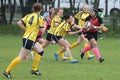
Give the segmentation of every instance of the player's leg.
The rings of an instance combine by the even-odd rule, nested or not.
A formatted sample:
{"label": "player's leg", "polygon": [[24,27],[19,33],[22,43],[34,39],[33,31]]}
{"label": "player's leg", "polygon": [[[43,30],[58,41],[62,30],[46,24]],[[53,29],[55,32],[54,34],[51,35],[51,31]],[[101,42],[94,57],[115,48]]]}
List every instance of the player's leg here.
{"label": "player's leg", "polygon": [[25,58],[30,51],[31,50],[26,49],[22,47],[18,56],[19,57],[14,58],[6,69],[3,73],[7,78],[11,78],[10,74],[9,76],[11,70],[17,65],[21,62],[21,60]]}
{"label": "player's leg", "polygon": [[33,60],[33,64],[31,72],[31,74],[34,74],[38,76],[42,74],[39,72],[38,71],[38,66],[42,56],[43,56],[44,52],[42,47],[41,46],[38,42],[36,42],[34,47],[35,53],[35,55]]}
{"label": "player's leg", "polygon": [[61,54],[60,49],[61,51],[64,47],[63,46],[59,46],[59,48],[57,52],[59,54],[57,55],[61,57],[61,59],[65,60],[63,59],[67,59],[67,56],[66,58],[63,51]]}
{"label": "player's leg", "polygon": [[53,35],[49,33],[47,33],[46,38],[46,39],[42,45],[43,48],[47,47],[50,43],[52,39],[52,37]]}
{"label": "player's leg", "polygon": [[[84,41],[84,48],[88,46],[89,44],[87,43],[89,43],[88,39],[83,36],[85,35],[81,35],[81,37]],[[94,55],[91,55],[89,51],[88,50],[85,54],[87,55],[88,59],[90,59],[94,57]]]}
{"label": "player's leg", "polygon": [[66,51],[67,54],[71,63],[75,63],[79,61],[75,59],[73,59],[70,48],[70,43],[66,40],[62,38],[58,40],[59,45],[61,45],[65,47]]}
{"label": "player's leg", "polygon": [[79,33],[79,36],[77,41],[71,44],[70,49],[71,47],[71,49],[76,47],[81,44],[82,40],[81,36],[82,34],[83,33]]}
{"label": "player's leg", "polygon": [[8,75],[13,68],[20,63],[22,59],[26,59],[25,58],[30,52],[34,44],[34,42],[30,40],[24,39],[23,40],[23,47],[22,47],[18,56],[19,57],[14,58],[9,65],[3,74],[8,78],[9,78],[9,75]]}
{"label": "player's leg", "polygon": [[93,48],[93,51],[99,61],[99,62],[103,62],[104,61],[103,57],[102,59],[97,45],[97,42],[94,38],[90,40],[91,44]]}
{"label": "player's leg", "polygon": [[[41,37],[40,37],[38,38],[37,39],[37,43],[38,41],[41,45],[42,44],[46,41]],[[36,53],[36,52],[37,51],[33,50],[29,53],[31,53],[31,59],[34,59],[34,57]]]}

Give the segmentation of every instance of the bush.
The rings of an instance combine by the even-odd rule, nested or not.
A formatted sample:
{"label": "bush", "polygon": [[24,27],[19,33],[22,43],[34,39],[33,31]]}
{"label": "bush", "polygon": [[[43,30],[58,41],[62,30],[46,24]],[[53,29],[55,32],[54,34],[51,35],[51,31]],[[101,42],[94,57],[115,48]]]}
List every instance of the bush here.
{"label": "bush", "polygon": [[120,26],[115,26],[115,30],[114,30],[112,25],[108,24],[110,25],[105,25],[109,30],[107,32],[103,32],[104,36],[109,37],[120,37]]}
{"label": "bush", "polygon": [[6,24],[8,25],[1,25],[0,28],[0,34],[5,34],[3,35],[7,34],[11,34],[16,35],[23,34],[23,32],[16,24],[12,25]]}

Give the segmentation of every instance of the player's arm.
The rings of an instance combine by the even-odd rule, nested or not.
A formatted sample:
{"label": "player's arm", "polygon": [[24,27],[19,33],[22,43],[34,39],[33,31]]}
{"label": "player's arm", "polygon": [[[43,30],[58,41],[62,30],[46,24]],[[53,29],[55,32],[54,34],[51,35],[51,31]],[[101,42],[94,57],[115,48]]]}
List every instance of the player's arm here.
{"label": "player's arm", "polygon": [[78,25],[74,24],[72,26],[73,29],[81,29],[82,31],[82,27]]}
{"label": "player's arm", "polygon": [[25,25],[27,20],[26,20],[29,15],[29,14],[24,17],[19,21],[17,23],[20,28],[25,31],[26,30],[26,26]]}
{"label": "player's arm", "polygon": [[21,20],[17,22],[17,24],[21,29],[25,31],[26,29],[26,28],[23,21]]}
{"label": "player's arm", "polygon": [[40,27],[40,31],[42,32],[42,35],[45,34],[45,27]]}
{"label": "player's arm", "polygon": [[68,31],[68,35],[74,35],[79,33],[80,32],[82,31],[80,30],[78,30],[74,32],[70,31]]}

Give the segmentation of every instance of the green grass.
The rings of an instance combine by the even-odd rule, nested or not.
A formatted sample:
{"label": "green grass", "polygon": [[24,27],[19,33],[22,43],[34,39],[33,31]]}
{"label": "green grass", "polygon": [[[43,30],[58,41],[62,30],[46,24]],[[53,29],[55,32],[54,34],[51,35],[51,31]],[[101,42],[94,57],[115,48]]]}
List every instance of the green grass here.
{"label": "green grass", "polygon": [[[42,74],[43,75],[39,77],[34,75],[31,75],[30,72],[32,65],[32,60],[29,58],[28,60],[20,62],[22,63],[20,64],[13,69],[11,73],[12,75],[12,79],[10,80],[120,80],[120,76],[119,78],[120,72],[120,67],[119,69],[120,63],[120,46],[119,48],[120,42],[120,38],[104,38],[103,40],[99,40],[98,43],[101,54],[105,59],[106,60],[102,63],[99,63],[96,57],[95,56],[92,60],[88,60],[86,56],[85,56],[83,60],[79,58],[80,53],[79,51],[83,46],[83,44],[73,49],[72,48],[73,57],[79,60],[79,63],[74,64],[70,64],[69,61],[65,61],[63,62],[60,58],[58,62],[55,61],[53,54],[58,49],[58,45],[57,44],[53,45],[49,45],[46,49],[45,47],[45,53],[39,65],[39,69]],[[6,68],[9,64],[13,58],[17,56],[22,45],[22,36],[4,35],[0,35],[0,72],[1,72],[0,76],[0,80],[8,80],[7,78],[2,75],[2,73]],[[73,42],[77,40],[77,36],[73,36],[65,38],[72,43]],[[93,54],[92,51],[91,54]]]}

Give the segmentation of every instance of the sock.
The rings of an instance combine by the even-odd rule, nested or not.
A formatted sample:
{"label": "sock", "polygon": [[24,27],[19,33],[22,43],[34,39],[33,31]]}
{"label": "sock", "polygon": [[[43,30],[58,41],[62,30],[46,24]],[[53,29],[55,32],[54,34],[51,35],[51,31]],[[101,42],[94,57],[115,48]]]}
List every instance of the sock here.
{"label": "sock", "polygon": [[58,55],[62,58],[64,58],[64,52],[60,53],[62,52],[60,52],[62,48],[63,50],[63,46],[60,46],[57,53],[58,53]]}
{"label": "sock", "polygon": [[[85,54],[87,55],[88,58],[90,56],[90,52],[88,51],[87,50]],[[88,44],[86,43],[84,43],[84,48],[88,46]]]}
{"label": "sock", "polygon": [[8,73],[17,65],[21,62],[20,58],[18,57],[16,57],[16,58],[12,60],[12,61],[5,71]]}
{"label": "sock", "polygon": [[90,50],[92,49],[90,45],[86,46],[83,50],[83,53],[85,53]]}
{"label": "sock", "polygon": [[37,53],[34,55],[32,70],[36,71],[37,69],[38,71],[38,65],[40,60],[42,56]]}
{"label": "sock", "polygon": [[71,49],[79,45],[77,42],[76,42],[72,43],[72,45],[70,46],[70,50]]}
{"label": "sock", "polygon": [[64,52],[62,52],[59,56],[63,59],[65,56],[64,57]]}
{"label": "sock", "polygon": [[73,59],[72,55],[70,58],[69,56],[69,60],[72,60]]}
{"label": "sock", "polygon": [[100,57],[100,53],[98,47],[93,47],[93,51],[98,59],[99,60],[101,56]]}

